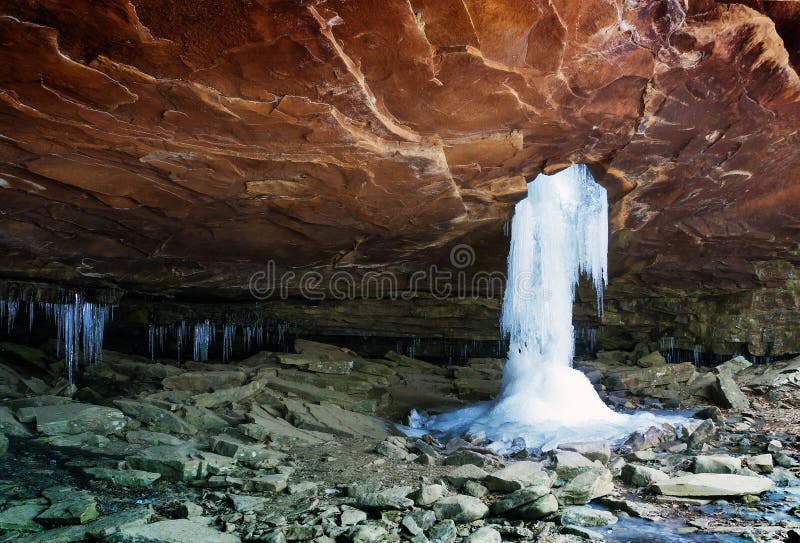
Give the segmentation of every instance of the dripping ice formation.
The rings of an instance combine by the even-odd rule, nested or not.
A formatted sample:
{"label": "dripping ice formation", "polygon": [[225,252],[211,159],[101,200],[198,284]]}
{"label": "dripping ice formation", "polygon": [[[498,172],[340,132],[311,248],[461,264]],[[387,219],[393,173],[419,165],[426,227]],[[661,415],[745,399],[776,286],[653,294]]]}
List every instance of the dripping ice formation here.
{"label": "dripping ice formation", "polygon": [[662,420],[649,413],[630,415],[615,412],[605,405],[586,376],[572,367],[575,338],[572,317],[575,288],[582,273],[592,280],[597,293],[598,312],[602,313],[603,289],[607,285],[608,209],[606,189],[595,183],[586,165],[574,165],[553,175],[540,175],[528,185],[528,197],[516,205],[512,224],[507,283],[502,309],[501,331],[509,337],[509,351],[504,370],[501,394],[494,401],[427,418],[412,411],[409,430],[415,433],[430,431],[440,434],[484,436],[498,452],[505,452],[519,445],[521,437],[528,448],[552,449],[560,443],[598,439],[618,440],[641,428]]}

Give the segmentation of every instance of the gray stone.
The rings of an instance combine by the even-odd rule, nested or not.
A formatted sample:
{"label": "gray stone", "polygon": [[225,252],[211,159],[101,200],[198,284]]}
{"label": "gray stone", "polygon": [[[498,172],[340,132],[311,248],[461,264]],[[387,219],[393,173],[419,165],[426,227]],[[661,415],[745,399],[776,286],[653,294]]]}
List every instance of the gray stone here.
{"label": "gray stone", "polygon": [[151,472],[160,473],[165,480],[174,481],[188,481],[206,478],[210,472],[218,472],[233,468],[234,462],[231,458],[199,450],[189,445],[179,446],[180,447],[162,446],[156,446],[145,449],[127,458],[126,461],[131,468]]}
{"label": "gray stone", "polygon": [[408,450],[389,441],[384,440],[375,447],[375,452],[384,457],[394,460],[407,460],[409,456]]}
{"label": "gray stone", "polygon": [[376,543],[383,540],[387,535],[386,528],[377,524],[372,523],[368,524],[362,524],[353,527],[348,534],[350,543]]}
{"label": "gray stone", "polygon": [[564,443],[559,445],[558,449],[566,451],[573,451],[578,453],[589,459],[598,461],[605,465],[610,460],[611,451],[609,442],[604,440],[599,441]]}
{"label": "gray stone", "polygon": [[18,410],[18,416],[22,419],[35,420],[37,432],[48,435],[69,434],[77,434],[88,432],[104,435],[121,432],[125,428],[126,422],[124,414],[117,409],[88,404],[74,403],[57,405],[50,405],[38,407],[28,407]]}
{"label": "gray stone", "polygon": [[444,465],[455,466],[470,464],[483,467],[490,463],[487,457],[477,452],[466,449],[462,449],[451,454],[445,458]]}
{"label": "gray stone", "polygon": [[243,386],[226,388],[207,393],[199,394],[192,398],[195,406],[208,408],[213,408],[222,406],[226,404],[239,402],[253,396],[259,392],[264,388],[266,379],[255,380]]}
{"label": "gray stone", "polygon": [[236,535],[220,532],[212,528],[196,522],[184,519],[166,520],[145,525],[125,527],[108,539],[112,543],[238,543],[242,540]]}
{"label": "gray stone", "polygon": [[124,413],[128,416],[139,421],[153,430],[159,432],[189,435],[195,435],[198,430],[173,413],[147,402],[127,399],[114,400],[114,404]]}
{"label": "gray stone", "polygon": [[465,523],[474,521],[484,517],[488,514],[489,508],[479,499],[471,496],[461,495],[457,495],[443,498],[441,498],[433,504],[433,510],[439,520],[451,519],[455,522],[460,523]]}
{"label": "gray stone", "polygon": [[552,485],[553,481],[552,477],[541,469],[541,465],[535,462],[525,461],[517,462],[490,474],[483,480],[483,484],[492,491],[511,492],[529,486],[533,486]]}
{"label": "gray stone", "polygon": [[442,485],[435,484],[433,485],[423,485],[409,497],[419,506],[424,507],[430,506],[444,495],[445,489]]}
{"label": "gray stone", "polygon": [[432,543],[455,543],[457,536],[457,530],[454,521],[451,519],[447,519],[436,524],[431,528],[428,536],[431,542]]}
{"label": "gray stone", "polygon": [[268,502],[266,498],[244,494],[229,494],[228,497],[235,511],[242,513],[257,512],[263,512]]}
{"label": "gray stone", "polygon": [[483,481],[487,478],[488,473],[479,467],[471,464],[467,464],[453,469],[446,477],[448,481],[456,487],[461,488],[468,480],[479,481]]}
{"label": "gray stone", "polygon": [[237,370],[227,370],[223,371],[207,371],[185,372],[163,379],[162,384],[165,389],[171,390],[186,391],[198,393],[205,393],[223,389],[243,385],[246,379],[246,375],[243,371]]}
{"label": "gray stone", "polygon": [[341,526],[350,526],[358,524],[367,520],[368,516],[367,513],[356,508],[347,506],[343,506],[340,521]]}
{"label": "gray stone", "polygon": [[465,494],[478,498],[480,498],[488,494],[489,490],[483,485],[475,481],[469,480],[463,485],[462,490]]}
{"label": "gray stone", "polygon": [[583,455],[573,451],[565,450],[560,450],[555,452],[554,456],[555,466],[554,468],[559,478],[565,480],[570,480],[580,473],[595,467],[594,463]]}
{"label": "gray stone", "polygon": [[756,495],[773,489],[776,485],[767,478],[730,474],[718,474],[704,473],[682,476],[653,484],[659,494],[682,497],[716,497],[739,496],[750,494]]}
{"label": "gray stone", "polygon": [[317,526],[305,524],[298,524],[296,523],[291,525],[283,527],[282,531],[286,540],[290,542],[295,541],[308,541],[322,535],[322,527],[318,525]]}
{"label": "gray stone", "polygon": [[721,373],[725,372],[731,375],[735,375],[743,370],[752,366],[752,363],[742,356],[737,356],[721,364],[717,365],[713,370],[717,373]]}
{"label": "gray stone", "polygon": [[0,512],[0,531],[31,532],[39,532],[43,527],[33,520],[47,508],[45,506],[37,504],[24,504],[22,505],[12,506]]}
{"label": "gray stone", "polygon": [[366,492],[357,496],[356,501],[357,506],[372,510],[400,510],[409,508],[414,505],[414,501],[407,497],[412,491],[411,487],[404,486],[402,487],[394,487],[372,492]]}
{"label": "gray stone", "polygon": [[726,455],[700,455],[695,457],[694,462],[694,473],[735,473],[742,469],[741,459]]}
{"label": "gray stone", "polygon": [[467,543],[501,543],[502,539],[501,534],[493,528],[489,526],[484,526],[472,533],[467,539]]}
{"label": "gray stone", "polygon": [[298,428],[348,437],[359,438],[363,437],[381,439],[386,437],[388,433],[385,423],[377,418],[346,410],[332,404],[317,404],[288,398],[281,401],[286,411],[285,419]]}
{"label": "gray stone", "polygon": [[304,481],[296,483],[289,484],[287,488],[288,493],[294,495],[300,495],[311,496],[316,495],[319,487],[318,483],[313,481]]}
{"label": "gray stone", "polygon": [[15,540],[15,543],[70,543],[89,539],[98,540],[108,537],[122,529],[129,527],[143,525],[149,520],[153,513],[152,509],[148,506],[130,509],[106,515],[88,524],[67,526],[28,535]]}
{"label": "gray stone", "polygon": [[419,526],[414,518],[410,515],[405,515],[402,519],[400,524],[407,532],[413,536],[423,534],[424,530]]}
{"label": "gray stone", "polygon": [[650,504],[631,500],[620,499],[616,499],[608,497],[601,498],[599,502],[614,511],[622,511],[634,517],[650,520],[655,520],[660,517],[658,508]]}
{"label": "gray stone", "polygon": [[561,512],[561,521],[562,525],[573,525],[587,527],[593,527],[604,526],[614,524],[618,521],[617,517],[608,511],[600,510],[585,506],[573,506],[565,508]]}
{"label": "gray stone", "polygon": [[559,507],[559,503],[556,497],[552,494],[548,494],[535,501],[522,506],[509,512],[508,515],[517,519],[533,521],[557,512]]}
{"label": "gray stone", "polygon": [[655,468],[634,464],[626,464],[622,470],[622,477],[624,481],[637,487],[647,487],[656,482],[670,479],[667,474]]}
{"label": "gray stone", "polygon": [[11,410],[5,406],[0,406],[0,432],[1,432],[8,436],[17,437],[30,437],[32,434],[29,429],[15,418]]}
{"label": "gray stone", "polygon": [[772,472],[774,468],[773,459],[771,454],[767,453],[767,454],[758,455],[746,458],[746,463],[749,468],[758,473],[763,474],[767,474]]}
{"label": "gray stone", "polygon": [[332,435],[325,433],[300,429],[283,419],[273,415],[260,406],[252,406],[248,416],[252,422],[240,425],[238,429],[246,436],[259,441],[272,443],[278,445],[286,444],[319,445],[330,439]]}
{"label": "gray stone", "polygon": [[8,450],[9,446],[9,441],[5,434],[0,433],[0,459],[2,459],[6,454]]}
{"label": "gray stone", "polygon": [[414,509],[408,515],[413,518],[417,525],[424,531],[426,531],[432,527],[437,521],[435,514],[433,511],[426,509]]}
{"label": "gray stone", "polygon": [[696,449],[716,438],[719,430],[713,420],[709,419],[702,422],[690,435],[687,442],[689,448]]}
{"label": "gray stone", "polygon": [[644,368],[648,368],[662,366],[666,366],[666,361],[662,354],[658,351],[654,351],[642,357],[637,360],[637,365]]}
{"label": "gray stone", "polygon": [[533,502],[550,493],[550,489],[549,485],[542,485],[538,486],[532,486],[517,490],[510,494],[497,498],[492,506],[492,512],[496,515],[500,515],[512,510]]}
{"label": "gray stone", "polygon": [[212,449],[215,453],[232,458],[239,464],[254,469],[271,469],[276,467],[286,458],[286,454],[281,452],[259,446],[246,444],[228,436],[223,435],[212,438]]}
{"label": "gray stone", "polygon": [[716,375],[716,380],[710,391],[712,398],[720,407],[741,410],[750,408],[750,403],[737,384],[730,373],[726,372],[722,372]]}
{"label": "gray stone", "polygon": [[160,445],[179,446],[185,444],[184,440],[166,433],[140,430],[131,430],[126,433],[126,439],[129,443],[153,446]]}
{"label": "gray stone", "polygon": [[280,473],[272,474],[260,475],[251,479],[252,489],[255,491],[262,492],[279,493],[287,489],[288,483],[288,474]]}
{"label": "gray stone", "polygon": [[594,499],[605,496],[613,492],[613,478],[611,472],[605,468],[594,468],[578,475],[562,487],[554,491],[559,503],[566,505],[582,505]]}
{"label": "gray stone", "polygon": [[58,526],[72,524],[84,524],[98,517],[97,505],[95,497],[87,492],[68,487],[56,487],[43,491],[43,495],[51,501],[51,506],[36,517],[37,522],[46,526]]}
{"label": "gray stone", "polygon": [[[605,538],[602,533],[588,528],[572,525],[567,525],[562,527],[562,532],[567,535],[559,535],[560,538],[576,537],[578,542],[586,541],[599,542],[604,542]],[[573,539],[558,539],[551,542],[553,543],[578,543]]]}
{"label": "gray stone", "polygon": [[83,469],[83,472],[95,479],[109,481],[118,486],[132,488],[146,488],[150,486],[157,480],[161,478],[161,474],[139,470],[131,469],[124,470],[99,467],[93,467]]}

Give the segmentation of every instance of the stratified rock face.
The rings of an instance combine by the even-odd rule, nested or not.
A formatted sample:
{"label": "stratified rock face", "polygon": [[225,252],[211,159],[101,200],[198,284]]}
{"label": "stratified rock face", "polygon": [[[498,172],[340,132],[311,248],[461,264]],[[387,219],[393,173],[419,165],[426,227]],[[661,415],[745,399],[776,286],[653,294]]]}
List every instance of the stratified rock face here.
{"label": "stratified rock face", "polygon": [[412,271],[446,259],[452,245],[465,242],[475,246],[482,269],[503,270],[506,250],[501,228],[532,175],[574,162],[587,162],[612,196],[612,282],[626,295],[652,293],[654,288],[709,292],[788,287],[796,303],[800,193],[800,82],[797,75],[799,9],[784,2],[754,1],[747,3],[594,0],[542,2],[451,0],[287,2],[237,2],[154,0],[71,1],[27,0],[0,6],[0,246],[4,254],[0,274],[66,280],[92,278],[160,293],[180,287],[239,287],[270,258],[283,267],[314,266]]}

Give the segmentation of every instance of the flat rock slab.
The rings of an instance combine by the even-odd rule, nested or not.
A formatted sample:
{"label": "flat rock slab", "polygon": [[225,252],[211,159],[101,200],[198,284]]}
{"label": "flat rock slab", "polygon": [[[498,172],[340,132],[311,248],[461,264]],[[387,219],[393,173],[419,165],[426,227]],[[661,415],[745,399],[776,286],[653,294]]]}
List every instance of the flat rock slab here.
{"label": "flat rock slab", "polygon": [[154,431],[187,435],[193,435],[197,433],[197,429],[186,422],[174,413],[156,406],[148,402],[126,399],[114,400],[114,404],[125,414],[148,426]]}
{"label": "flat rock slab", "polygon": [[302,429],[328,433],[348,437],[359,437],[382,438],[386,437],[388,433],[385,423],[377,418],[346,410],[332,404],[315,404],[287,398],[282,401],[286,411],[285,419],[295,426]]}
{"label": "flat rock slab", "polygon": [[686,497],[716,497],[739,496],[751,494],[760,494],[774,489],[775,484],[767,478],[741,475],[727,474],[702,473],[679,477],[656,483],[653,485],[660,494],[671,496]]}
{"label": "flat rock slab", "polygon": [[129,466],[134,469],[156,473],[160,473],[165,480],[176,481],[188,481],[206,478],[211,470],[218,473],[233,468],[234,459],[205,451],[201,451],[191,446],[153,446],[125,459]]}
{"label": "flat rock slab", "polygon": [[178,520],[167,520],[139,526],[132,526],[124,528],[109,538],[110,543],[241,543],[240,538],[233,534],[224,533],[199,523],[184,519]]}
{"label": "flat rock slab", "polygon": [[105,435],[120,432],[125,428],[126,422],[125,415],[118,409],[80,403],[69,403],[60,405],[51,405],[39,407],[27,407],[19,409],[17,413],[18,418],[23,421],[35,421],[37,431],[46,435],[69,434],[77,434],[87,432]]}
{"label": "flat rock slab", "polygon": [[134,488],[147,488],[157,480],[161,478],[161,474],[152,472],[132,469],[126,470],[105,468],[101,467],[85,468],[83,472],[95,479],[109,481],[115,485],[123,487]]}
{"label": "flat rock slab", "polygon": [[240,386],[243,385],[246,379],[246,374],[242,371],[233,370],[229,371],[205,371],[187,372],[165,378],[162,382],[163,387],[169,390],[188,391],[198,393],[205,393],[227,388]]}

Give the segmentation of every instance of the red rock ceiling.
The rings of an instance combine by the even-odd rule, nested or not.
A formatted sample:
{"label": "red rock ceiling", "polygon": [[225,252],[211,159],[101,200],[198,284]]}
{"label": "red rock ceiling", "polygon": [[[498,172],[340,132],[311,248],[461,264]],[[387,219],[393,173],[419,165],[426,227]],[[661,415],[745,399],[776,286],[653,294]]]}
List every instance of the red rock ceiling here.
{"label": "red rock ceiling", "polygon": [[72,280],[84,277],[160,291],[173,287],[239,285],[268,258],[287,266],[353,266],[411,270],[446,255],[454,242],[474,243],[483,268],[503,269],[505,254],[501,227],[532,174],[571,162],[588,162],[613,194],[612,276],[621,284],[731,290],[787,280],[800,260],[800,83],[796,70],[800,56],[800,8],[789,2],[578,1],[376,0],[324,1],[31,0],[0,3],[0,238],[2,275]]}

